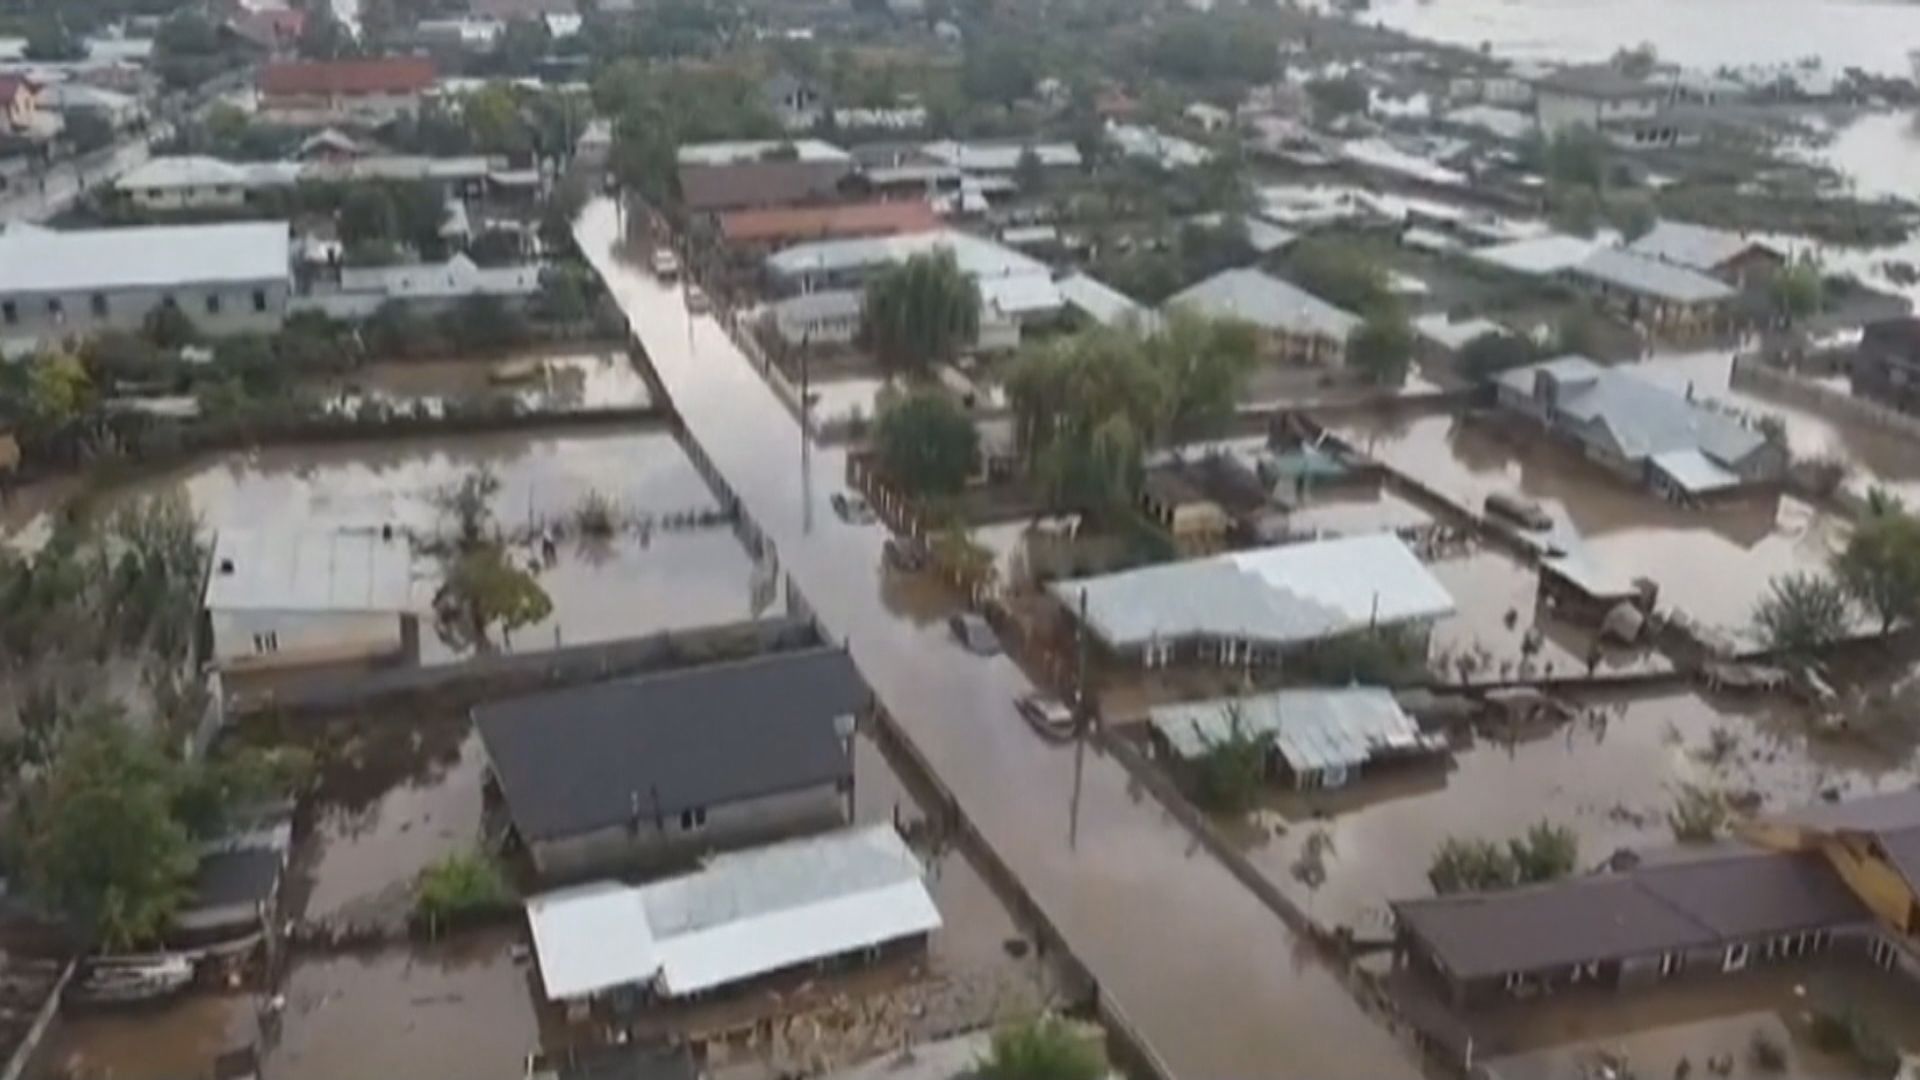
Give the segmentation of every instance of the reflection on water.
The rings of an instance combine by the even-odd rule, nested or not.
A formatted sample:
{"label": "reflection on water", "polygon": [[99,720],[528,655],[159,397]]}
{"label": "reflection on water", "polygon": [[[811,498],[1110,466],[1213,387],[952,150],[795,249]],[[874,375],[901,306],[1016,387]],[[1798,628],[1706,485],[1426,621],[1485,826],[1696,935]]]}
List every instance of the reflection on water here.
{"label": "reflection on water", "polygon": [[649,388],[624,353],[614,351],[605,353],[541,355],[484,363],[468,359],[400,361],[375,363],[323,384],[323,406],[333,412],[354,416],[371,404],[395,411],[442,416],[452,407],[473,408],[506,401],[527,412],[558,412],[645,407],[650,401]]}

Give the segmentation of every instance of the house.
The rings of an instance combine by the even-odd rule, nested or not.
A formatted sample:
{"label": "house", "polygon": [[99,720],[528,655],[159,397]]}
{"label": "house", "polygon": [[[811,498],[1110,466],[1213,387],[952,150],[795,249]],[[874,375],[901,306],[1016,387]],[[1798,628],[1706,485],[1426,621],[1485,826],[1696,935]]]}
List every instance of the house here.
{"label": "house", "polygon": [[1600,246],[1597,241],[1556,233],[1504,241],[1472,250],[1469,254],[1472,259],[1507,273],[1532,278],[1548,278],[1563,274],[1588,259]]}
{"label": "house", "polygon": [[768,976],[886,952],[919,952],[943,921],[925,885],[921,863],[890,824],[862,826],[713,857],[694,873],[636,886],[605,880],[532,897],[524,903],[542,984],[548,1001],[567,1003],[574,1015],[588,1014],[595,999],[628,992],[658,1002],[726,991]]}
{"label": "house", "polygon": [[1186,658],[1233,666],[1275,664],[1286,653],[1351,633],[1386,627],[1403,627],[1408,634],[1425,635],[1434,621],[1454,611],[1454,599],[1402,541],[1388,532],[1279,545],[1050,584],[1048,589],[1063,608],[1077,618],[1084,602],[1085,629],[1108,653],[1152,669]]}
{"label": "house", "polygon": [[1122,124],[1109,121],[1105,129],[1105,140],[1126,157],[1151,162],[1168,171],[1200,167],[1212,159],[1212,151],[1192,141],[1163,133],[1152,127],[1136,124]]}
{"label": "house", "polygon": [[1245,736],[1270,738],[1265,764],[1268,778],[1299,790],[1342,787],[1366,770],[1386,763],[1427,758],[1446,752],[1446,738],[1426,733],[1403,711],[1388,688],[1359,686],[1339,689],[1292,689],[1251,696],[1157,706],[1149,709],[1149,725],[1156,752],[1184,763],[1198,761],[1214,746],[1232,737],[1235,727]]}
{"label": "house", "polygon": [[1767,283],[1785,265],[1785,255],[1766,242],[1733,232],[1689,223],[1663,220],[1625,249],[1631,253],[1710,276],[1742,289]]}
{"label": "house", "polygon": [[1601,247],[1561,273],[1563,277],[1592,294],[1601,304],[1630,322],[1643,323],[1666,332],[1678,334],[1709,332],[1721,328],[1737,292],[1724,282],[1687,268],[1617,248]]}
{"label": "house", "polygon": [[1748,840],[1771,849],[1788,852],[1816,852],[1826,857],[1842,881],[1878,916],[1883,926],[1906,940],[1907,952],[1899,958],[1888,952],[1876,952],[1875,959],[1888,967],[1895,958],[1902,959],[1913,973],[1920,976],[1920,790],[1908,790],[1841,802],[1808,806],[1750,824],[1741,830]]}
{"label": "house", "polygon": [[469,298],[486,297],[512,308],[524,308],[541,290],[543,266],[535,262],[482,267],[461,253],[443,263],[341,268],[338,289],[317,290],[294,301],[295,310],[316,310],[338,319],[364,319],[389,302],[405,303],[416,315],[434,315],[450,310]]}
{"label": "house", "polygon": [[1420,351],[1428,357],[1435,359],[1450,359],[1469,343],[1479,338],[1490,335],[1500,336],[1511,333],[1504,326],[1482,317],[1455,319],[1445,313],[1433,313],[1412,319],[1412,324]]}
{"label": "house", "polygon": [[202,603],[209,659],[221,670],[248,671],[325,664],[414,659],[418,652],[418,624],[413,595],[413,549],[405,535],[387,527],[290,530],[263,523],[257,528],[224,528],[217,534]]}
{"label": "house", "polygon": [[1920,411],[1920,318],[1902,317],[1871,322],[1863,329],[1861,342],[1850,364],[1851,387],[1853,393],[1908,412]]}
{"label": "house", "polygon": [[381,124],[418,112],[422,95],[434,85],[438,71],[433,61],[423,57],[381,57],[324,61],[272,61],[262,67],[258,80],[261,115],[268,120],[285,124],[322,126],[345,122]]}
{"label": "house", "polygon": [[0,134],[26,134],[38,128],[39,85],[24,76],[12,74],[0,74]]}
{"label": "house", "polygon": [[1534,119],[1541,134],[1549,138],[1574,128],[1598,132],[1610,126],[1653,120],[1661,110],[1664,94],[1658,87],[1626,75],[1609,65],[1595,65],[1562,68],[1534,80]]}
{"label": "house", "polygon": [[146,119],[145,107],[138,97],[71,79],[50,84],[40,93],[39,108],[61,114],[64,119],[76,113],[92,113],[104,119],[116,131],[131,127]]}
{"label": "house", "polygon": [[809,130],[820,122],[825,112],[824,98],[819,88],[810,82],[782,70],[762,82],[760,89],[762,101],[784,130],[794,132]]}
{"label": "house", "polygon": [[1285,361],[1334,366],[1344,363],[1347,338],[1362,323],[1358,316],[1339,308],[1286,281],[1254,268],[1227,269],[1170,297],[1164,306],[1167,310],[1182,307],[1213,319],[1237,319],[1251,324],[1262,333],[1268,353]]}
{"label": "house", "polygon": [[123,174],[113,185],[137,208],[154,211],[236,208],[247,204],[255,191],[272,187],[291,186],[297,179],[300,167],[295,163],[276,163],[268,165],[240,165],[205,156],[153,157]]}
{"label": "house", "polygon": [[1046,143],[1018,141],[967,142],[944,140],[921,144],[920,151],[927,158],[969,174],[1009,176],[1020,171],[1022,161],[1030,156],[1042,170],[1081,168],[1083,162],[1078,148],[1071,142]]}
{"label": "house", "polygon": [[568,689],[480,707],[474,717],[514,829],[541,875],[576,878],[634,864],[655,865],[842,824],[847,820],[853,775],[850,744],[855,719],[870,699],[849,656],[842,649],[818,648]]}
{"label": "house", "polygon": [[1220,229],[1230,225],[1244,235],[1248,244],[1256,254],[1263,257],[1285,249],[1298,239],[1298,233],[1275,224],[1253,214],[1240,214],[1231,216],[1221,213],[1203,213],[1186,218],[1186,222],[1212,229]]}
{"label": "house", "polygon": [[1066,305],[1081,316],[1103,326],[1118,327],[1132,325],[1149,330],[1157,315],[1131,298],[1083,272],[1077,272],[1059,280],[1056,285]]}
{"label": "house", "polygon": [[718,226],[723,241],[736,253],[762,256],[800,242],[889,236],[897,234],[930,231],[942,224],[930,205],[923,201],[901,200],[819,206],[740,210],[719,215]]}
{"label": "house", "polygon": [[713,213],[741,209],[789,206],[837,201],[854,172],[853,160],[845,151],[817,140],[800,140],[792,142],[758,141],[690,145],[679,148],[677,162],[682,202],[691,213]]}
{"label": "house", "polygon": [[1165,533],[1179,554],[1189,557],[1215,552],[1225,548],[1233,522],[1226,510],[1176,468],[1148,469],[1142,479],[1139,507],[1142,514]]}
{"label": "house", "polygon": [[1511,414],[1535,423],[1578,447],[1584,456],[1629,480],[1676,499],[1689,500],[1780,480],[1786,471],[1786,449],[1732,416],[1707,408],[1625,370],[1607,368],[1586,357],[1568,356],[1503,372],[1496,379],[1496,404]]}
{"label": "house", "polygon": [[292,280],[290,229],[285,221],[54,231],[18,223],[0,233],[0,340],[16,345],[109,329],[138,330],[155,307],[174,307],[186,314],[201,332],[215,336],[243,332],[270,332],[282,325]]}

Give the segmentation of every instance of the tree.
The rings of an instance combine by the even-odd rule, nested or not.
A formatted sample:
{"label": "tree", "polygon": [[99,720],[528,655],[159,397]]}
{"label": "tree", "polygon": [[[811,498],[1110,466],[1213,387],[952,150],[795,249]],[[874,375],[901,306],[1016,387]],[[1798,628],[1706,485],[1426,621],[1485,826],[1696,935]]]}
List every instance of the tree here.
{"label": "tree", "polygon": [[493,502],[503,487],[498,475],[484,467],[465,474],[457,483],[443,487],[434,493],[431,500],[442,516],[453,519],[456,547],[462,551],[474,550],[488,541],[488,531],[493,519]]}
{"label": "tree", "polygon": [[190,317],[177,304],[163,303],[149,311],[143,320],[142,332],[146,339],[158,348],[172,352],[186,347],[198,340],[199,334]]}
{"label": "tree", "polygon": [[29,419],[37,426],[48,431],[62,426],[76,418],[90,405],[93,395],[93,387],[85,366],[79,358],[63,350],[53,349],[36,354],[30,363],[27,375],[27,410]]}
{"label": "tree", "polygon": [[336,17],[330,4],[322,3],[309,6],[304,27],[296,45],[299,56],[312,60],[336,60],[353,56],[358,52],[358,45],[351,30]]}
{"label": "tree", "polygon": [[1475,380],[1486,380],[1504,371],[1534,362],[1539,358],[1539,351],[1532,341],[1523,336],[1502,331],[1492,331],[1473,338],[1461,347],[1455,357],[1456,366],[1463,375]]}
{"label": "tree", "polygon": [[1227,730],[1218,737],[1195,726],[1195,732],[1204,749],[1195,762],[1196,794],[1203,806],[1216,813],[1244,814],[1257,801],[1266,777],[1275,737],[1272,731],[1255,732],[1246,725],[1240,703],[1232,701],[1224,707]]}
{"label": "tree", "polygon": [[1578,302],[1564,309],[1556,323],[1554,333],[1556,350],[1562,354],[1592,355],[1598,350],[1599,338],[1598,318],[1590,306],[1583,302]]}
{"label": "tree", "polygon": [[1356,75],[1349,75],[1317,79],[1307,83],[1305,89],[1314,107],[1316,119],[1323,123],[1345,116],[1366,113],[1370,103],[1370,92],[1366,84]]}
{"label": "tree", "polygon": [[1390,306],[1375,308],[1350,335],[1347,346],[1347,363],[1371,383],[1383,386],[1399,386],[1404,382],[1411,365],[1414,341],[1412,327],[1401,313]]}
{"label": "tree", "polygon": [[1715,842],[1725,828],[1730,816],[1730,809],[1724,794],[1715,789],[1691,784],[1683,784],[1677,793],[1674,805],[1667,815],[1670,827],[1677,842],[1685,844],[1702,844]]}
{"label": "tree", "polygon": [[1511,849],[1488,840],[1448,837],[1436,852],[1429,866],[1428,879],[1436,893],[1442,895],[1464,892],[1479,892],[1510,888],[1518,878]]}
{"label": "tree", "polygon": [[1808,256],[1794,260],[1779,270],[1772,280],[1769,287],[1774,307],[1784,321],[1791,325],[1819,311],[1824,301],[1824,280],[1819,263]]}
{"label": "tree", "polygon": [[1871,514],[1857,524],[1844,549],[1835,555],[1831,563],[1835,580],[1850,599],[1879,618],[1881,634],[1889,632],[1897,622],[1910,621],[1920,612],[1920,520],[1901,513]]}
{"label": "tree", "polygon": [[387,189],[380,185],[358,185],[349,192],[340,207],[338,227],[340,239],[347,245],[379,241],[393,242],[400,237],[398,214],[392,198]]}
{"label": "tree", "polygon": [[912,494],[919,496],[940,496],[958,493],[974,470],[978,452],[978,433],[969,416],[947,396],[932,391],[919,391],[882,409],[875,428],[875,443],[885,473]]}
{"label": "tree", "polygon": [[1219,434],[1232,420],[1240,392],[1259,358],[1258,334],[1251,324],[1236,320],[1214,320],[1180,308],[1167,316],[1154,332],[1138,342],[1146,364],[1157,373],[1163,384],[1164,406],[1155,428],[1169,441],[1182,442]]}
{"label": "tree", "polygon": [[414,917],[426,923],[430,935],[436,935],[442,927],[453,921],[508,909],[514,904],[512,891],[497,861],[482,851],[453,853],[434,862],[421,872],[414,889]]}
{"label": "tree", "polygon": [[1337,306],[1353,311],[1369,311],[1391,299],[1383,269],[1359,250],[1332,241],[1312,240],[1298,246],[1289,261],[1291,276],[1306,290]]}
{"label": "tree", "polygon": [[536,302],[540,316],[551,322],[569,324],[585,321],[592,313],[586,285],[582,280],[582,275],[563,265],[553,265],[542,272],[540,292]]}
{"label": "tree", "polygon": [[208,19],[193,10],[182,8],[163,22],[155,33],[154,42],[155,51],[169,57],[206,58],[218,53],[221,48],[219,31]]}
{"label": "tree", "polygon": [[483,153],[513,156],[529,152],[532,144],[532,134],[522,114],[514,93],[506,84],[491,83],[463,97],[461,108],[462,115],[475,147]]}
{"label": "tree", "polygon": [[1550,881],[1569,876],[1576,867],[1578,856],[1578,836],[1570,826],[1552,824],[1543,820],[1529,828],[1522,838],[1510,840],[1508,844],[1517,884],[1530,884]]}
{"label": "tree", "polygon": [[1107,1074],[1107,1064],[1098,1042],[1076,1031],[1059,1018],[1048,1014],[1007,1024],[994,1032],[987,1056],[977,1064],[977,1073],[985,1080],[1098,1080]]}
{"label": "tree", "polygon": [[867,288],[862,317],[862,337],[885,368],[925,367],[951,360],[963,346],[972,342],[978,331],[980,308],[979,288],[960,269],[951,252],[917,255],[878,276]]}
{"label": "tree", "polygon": [[1791,655],[1802,655],[1845,636],[1851,621],[1847,594],[1840,585],[1828,578],[1811,573],[1797,572],[1773,577],[1768,594],[1757,605],[1753,618],[1755,632],[1768,649]]}
{"label": "tree", "polygon": [[67,27],[57,18],[48,18],[35,23],[27,37],[23,53],[24,59],[38,63],[51,63],[75,61],[87,58],[88,50],[84,41],[68,31]]}
{"label": "tree", "polygon": [[531,573],[513,564],[504,549],[495,544],[483,544],[456,556],[435,598],[435,609],[443,615],[443,622],[458,622],[474,643],[486,642],[489,629],[497,624],[510,644],[512,631],[544,621],[553,611],[551,599]]}
{"label": "tree", "polygon": [[69,110],[65,115],[64,136],[77,154],[88,154],[104,148],[114,141],[115,133],[112,123],[101,110],[87,108]]}
{"label": "tree", "polygon": [[1623,74],[1636,79],[1645,79],[1652,74],[1659,59],[1657,50],[1651,42],[1644,42],[1631,49],[1623,47],[1616,50],[1611,59],[1611,64]]}

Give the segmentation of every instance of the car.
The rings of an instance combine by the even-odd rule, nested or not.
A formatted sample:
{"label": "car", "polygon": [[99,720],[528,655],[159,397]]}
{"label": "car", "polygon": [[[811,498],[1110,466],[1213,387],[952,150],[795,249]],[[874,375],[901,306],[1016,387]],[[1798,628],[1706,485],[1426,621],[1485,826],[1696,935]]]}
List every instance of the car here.
{"label": "car", "polygon": [[1486,497],[1484,507],[1489,516],[1498,517],[1527,530],[1537,532],[1553,529],[1553,520],[1539,504],[1519,496],[1504,492],[1493,492]]}
{"label": "car", "polygon": [[1039,734],[1051,740],[1064,740],[1072,737],[1076,729],[1076,720],[1072,708],[1058,699],[1044,694],[1035,693],[1022,696],[1015,700],[1018,711]]}
{"label": "car", "polygon": [[887,565],[896,570],[907,573],[913,573],[924,569],[927,563],[927,553],[925,547],[918,541],[911,538],[896,538],[888,538],[883,547],[883,557]]}
{"label": "car", "polygon": [[984,617],[971,611],[952,615],[948,622],[950,632],[968,651],[981,656],[992,656],[1001,652],[1001,645],[994,630]]}
{"label": "car", "polygon": [[686,291],[686,306],[689,313],[696,314],[706,313],[711,310],[711,303],[710,299],[703,289],[696,285],[689,285]]}
{"label": "car", "polygon": [[655,276],[661,280],[670,281],[678,277],[680,270],[680,264],[676,254],[671,249],[661,248],[654,253],[652,260],[652,266]]}
{"label": "car", "polygon": [[838,492],[830,497],[830,504],[838,517],[851,524],[868,524],[876,521],[876,515],[868,501],[858,494]]}

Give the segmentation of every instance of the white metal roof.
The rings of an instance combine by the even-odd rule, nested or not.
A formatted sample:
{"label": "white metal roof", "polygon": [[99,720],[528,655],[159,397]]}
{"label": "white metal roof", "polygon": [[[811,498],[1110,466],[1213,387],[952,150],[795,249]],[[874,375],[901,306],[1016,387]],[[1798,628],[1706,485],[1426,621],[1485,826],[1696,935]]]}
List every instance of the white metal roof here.
{"label": "white metal roof", "polygon": [[1596,241],[1560,234],[1551,234],[1477,249],[1471,253],[1473,258],[1516,273],[1532,276],[1548,276],[1568,269],[1581,263],[1594,253],[1600,246]]}
{"label": "white metal roof", "polygon": [[772,274],[785,277],[850,270],[905,261],[917,255],[943,251],[951,251],[961,270],[976,279],[1048,273],[1045,264],[1004,245],[957,230],[948,229],[892,236],[826,241],[796,245],[769,256],[765,263]]}
{"label": "white metal roof", "polygon": [[1678,303],[1702,303],[1726,300],[1735,295],[1734,289],[1722,282],[1687,268],[1624,250],[1604,247],[1592,252],[1587,258],[1570,268],[1574,274],[1636,293]]}
{"label": "white metal roof", "polygon": [[983,172],[1011,172],[1016,170],[1022,157],[1030,151],[1043,168],[1078,167],[1083,162],[1080,153],[1073,143],[965,143],[948,140],[925,143],[920,150],[929,157],[964,171]]}
{"label": "white metal roof", "polygon": [[1435,313],[1415,318],[1412,325],[1419,336],[1436,343],[1449,350],[1457,350],[1477,338],[1490,334],[1503,334],[1508,332],[1499,324],[1481,317],[1473,317],[1456,321],[1452,319],[1445,313]]}
{"label": "white metal roof", "polygon": [[1066,303],[1081,311],[1099,323],[1110,326],[1120,325],[1130,318],[1140,318],[1149,313],[1131,298],[1085,273],[1076,273],[1057,282],[1057,287]]}
{"label": "white metal roof", "polygon": [[1243,732],[1255,736],[1272,733],[1275,748],[1296,773],[1330,769],[1353,769],[1384,753],[1406,753],[1432,747],[1415,721],[1404,713],[1389,690],[1373,686],[1336,689],[1296,689],[1238,698],[1226,698],[1153,707],[1149,712],[1150,722],[1178,756],[1188,760],[1205,755],[1208,746],[1229,736],[1235,709]]}
{"label": "white metal roof", "polygon": [[1734,488],[1743,482],[1740,476],[1723,467],[1697,449],[1678,449],[1655,454],[1650,459],[1653,466],[1683,490],[1691,494],[1702,494]]}
{"label": "white metal roof", "polygon": [[1017,317],[1055,311],[1063,307],[1064,301],[1059,290],[1048,274],[1042,273],[979,278],[978,285],[982,305],[1004,315]]}
{"label": "white metal roof", "polygon": [[201,285],[287,281],[292,275],[289,224],[275,221],[58,231],[16,224],[0,232],[0,294],[81,292],[143,287],[162,288]]}
{"label": "white metal roof", "polygon": [[378,529],[290,530],[230,528],[218,532],[203,605],[211,611],[341,612],[402,612],[412,608],[412,548],[404,534],[396,532],[392,539],[384,539]]}
{"label": "white metal roof", "polygon": [[770,155],[782,155],[790,148],[798,160],[804,162],[852,162],[851,154],[839,147],[817,139],[764,140],[724,141],[685,145],[678,148],[676,161],[681,165],[729,165],[764,160]]}
{"label": "white metal roof", "polygon": [[1254,268],[1225,270],[1172,296],[1166,307],[1186,306],[1210,317],[1241,319],[1267,329],[1296,334],[1321,336],[1342,342],[1361,322],[1360,318],[1292,284]]}
{"label": "white metal roof", "polygon": [[1193,168],[1206,164],[1213,156],[1209,149],[1184,138],[1166,134],[1148,126],[1108,122],[1105,134],[1106,140],[1114,145],[1126,156],[1154,161],[1165,169]]}
{"label": "white metal roof", "polygon": [[441,264],[409,264],[379,267],[349,268],[342,271],[342,292],[378,292],[390,298],[443,299],[478,295],[520,297],[531,295],[539,290],[542,266],[532,263],[482,268],[462,253]]}
{"label": "white metal roof", "polygon": [[1400,539],[1388,532],[1260,548],[1052,584],[1049,589],[1066,608],[1077,612],[1084,589],[1089,627],[1110,647],[1123,648],[1193,637],[1229,638],[1283,645],[1322,639],[1369,627],[1435,618],[1454,611],[1454,599]]}
{"label": "white metal roof", "polygon": [[1627,247],[1633,253],[1708,273],[1753,247],[1769,248],[1761,242],[1734,232],[1689,223],[1663,220]]}
{"label": "white metal roof", "polygon": [[608,883],[550,893],[526,901],[542,975],[549,999],[574,998],[625,985],[650,983],[665,996],[676,997],[734,983],[810,961],[838,955],[937,930],[943,921],[924,885],[920,863],[889,824],[863,826],[715,857],[698,872],[637,887]]}
{"label": "white metal roof", "polygon": [[[1298,233],[1251,214],[1237,215],[1237,219],[1254,251],[1262,255],[1269,254],[1292,244],[1298,237]],[[1219,213],[1205,213],[1188,218],[1190,222],[1212,228],[1220,228],[1226,221],[1226,215]]]}

